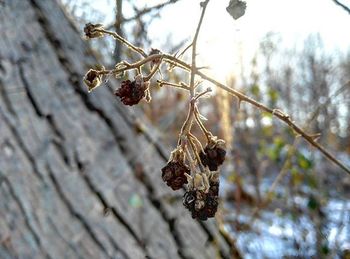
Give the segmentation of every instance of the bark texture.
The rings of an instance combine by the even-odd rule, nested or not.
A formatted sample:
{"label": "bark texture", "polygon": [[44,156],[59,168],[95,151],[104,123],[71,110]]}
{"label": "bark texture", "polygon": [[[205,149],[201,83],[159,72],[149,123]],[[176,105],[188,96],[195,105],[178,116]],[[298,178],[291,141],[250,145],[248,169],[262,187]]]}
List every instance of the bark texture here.
{"label": "bark texture", "polygon": [[0,5],[0,218],[0,258],[218,258],[230,258],[233,253],[228,240],[218,231],[214,220],[204,223],[192,220],[189,213],[181,204],[181,198],[171,199],[175,194],[161,181],[160,168],[164,165],[169,153],[157,140],[157,134],[146,126],[141,130],[133,108],[124,108],[107,87],[101,87],[89,95],[82,83],[82,77],[86,70],[97,63],[82,38],[81,34],[54,0],[1,0]]}

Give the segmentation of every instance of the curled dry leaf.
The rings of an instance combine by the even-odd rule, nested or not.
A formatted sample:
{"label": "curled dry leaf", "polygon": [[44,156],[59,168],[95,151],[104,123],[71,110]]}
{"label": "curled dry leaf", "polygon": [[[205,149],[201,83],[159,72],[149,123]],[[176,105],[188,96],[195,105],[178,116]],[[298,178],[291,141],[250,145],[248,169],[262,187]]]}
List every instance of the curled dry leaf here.
{"label": "curled dry leaf", "polygon": [[236,20],[243,16],[245,14],[246,6],[246,2],[239,0],[230,0],[228,7],[226,9],[229,14]]}

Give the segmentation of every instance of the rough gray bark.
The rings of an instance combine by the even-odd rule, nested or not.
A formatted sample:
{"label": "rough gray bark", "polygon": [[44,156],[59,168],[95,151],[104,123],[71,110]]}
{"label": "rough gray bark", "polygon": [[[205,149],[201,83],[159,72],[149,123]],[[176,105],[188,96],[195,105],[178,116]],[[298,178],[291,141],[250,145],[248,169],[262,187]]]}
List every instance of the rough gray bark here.
{"label": "rough gray bark", "polygon": [[0,3],[0,195],[0,258],[203,258],[230,257],[234,250],[216,228],[214,220],[203,223],[192,220],[188,211],[182,206],[179,198],[171,203],[165,198],[176,195],[161,181],[160,170],[169,154],[156,140],[156,134],[148,128],[140,131],[133,109],[128,109],[120,105],[107,87],[101,87],[88,96],[81,79],[85,71],[96,62],[80,35],[55,0],[5,0]]}

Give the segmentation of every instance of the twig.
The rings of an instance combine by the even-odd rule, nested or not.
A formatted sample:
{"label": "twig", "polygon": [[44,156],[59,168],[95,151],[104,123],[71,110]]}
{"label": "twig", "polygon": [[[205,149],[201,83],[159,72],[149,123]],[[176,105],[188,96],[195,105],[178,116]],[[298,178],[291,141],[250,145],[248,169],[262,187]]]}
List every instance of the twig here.
{"label": "twig", "polygon": [[201,3],[202,9],[201,15],[200,18],[194,37],[192,44],[192,62],[190,78],[190,95],[192,99],[195,95],[194,78],[195,78],[196,70],[196,50],[198,37],[199,33],[207,6],[209,2],[209,0],[207,0]]}
{"label": "twig", "polygon": [[150,80],[153,76],[158,70],[161,64],[161,58],[160,61],[156,64],[157,65],[153,67],[152,70],[149,75],[148,75],[143,79],[146,81]]}
{"label": "twig", "polygon": [[157,82],[159,85],[161,87],[165,85],[166,86],[170,86],[178,88],[189,91],[191,89],[188,86],[182,83],[178,84],[173,83],[161,80],[157,80]]}
{"label": "twig", "polygon": [[108,34],[112,36],[119,41],[126,45],[131,49],[143,56],[145,59],[147,56],[147,55],[143,50],[143,49],[137,47],[132,44],[115,32],[110,31],[103,29],[96,29],[94,30],[103,33]]}
{"label": "twig", "polygon": [[181,142],[183,138],[189,134],[193,123],[194,114],[195,108],[195,104],[197,100],[195,97],[195,87],[194,80],[196,71],[195,66],[196,68],[196,46],[199,33],[206,9],[209,0],[207,0],[201,3],[202,9],[201,15],[198,24],[192,43],[192,67],[189,68],[191,72],[190,73],[190,86],[189,84],[190,92],[190,101],[188,114],[186,119],[181,129],[180,138]]}
{"label": "twig", "polygon": [[[256,208],[255,209],[252,214],[251,219],[251,223],[253,220],[258,214],[259,211],[267,206],[268,206],[272,199],[272,195],[275,189],[282,178],[286,175],[288,166],[290,163],[290,158],[294,155],[296,151],[297,140],[296,138],[293,144],[288,151],[286,159],[280,172],[274,181],[266,195],[266,197],[262,204]],[[344,84],[331,95],[327,98],[326,102],[319,106],[317,108],[312,114],[308,120],[307,119],[306,125],[308,125],[315,119],[319,112],[321,108],[327,106],[334,97],[335,97],[347,89],[350,84],[350,80]],[[316,134],[312,136],[314,139],[320,136],[320,134]]]}
{"label": "twig", "polygon": [[250,220],[250,221],[252,225],[254,221],[260,210],[265,208],[269,205],[272,200],[273,196],[273,194],[278,184],[288,172],[288,167],[290,164],[290,159],[294,154],[296,150],[297,140],[299,139],[295,139],[293,145],[290,146],[287,153],[287,156],[283,165],[282,168],[272,184],[265,197],[262,203],[255,208],[251,215]]}
{"label": "twig", "polygon": [[[273,115],[285,123],[310,144],[321,152],[325,156],[341,168],[350,175],[350,169],[346,167],[343,163],[338,160],[320,144],[316,142],[316,139],[314,135],[307,134],[305,131],[295,124],[287,114],[280,110],[276,109],[272,109],[238,91],[223,84],[212,78],[195,68],[195,55],[196,45],[194,40],[192,48],[192,66],[181,60],[169,54],[158,54],[147,56],[143,50],[134,46],[126,40],[115,33],[101,29],[96,29],[96,31],[102,32],[111,35],[125,44],[133,50],[142,55],[144,59],[131,65],[127,68],[117,69],[114,71],[124,71],[128,69],[138,67],[156,58],[161,58],[165,61],[187,71],[191,71],[190,86],[191,97],[193,97],[195,93],[194,84],[194,74],[198,75],[203,79],[226,91],[230,94],[238,98],[239,103],[243,101],[247,102],[263,111]],[[194,110],[192,106],[189,111],[186,121],[182,128],[182,130],[192,125],[193,114]],[[194,39],[195,40],[197,39],[200,27],[203,17],[205,9],[209,0],[204,2],[201,18]],[[108,74],[110,71],[106,70],[100,72]],[[190,108],[192,105],[190,102]],[[189,132],[187,131],[185,135]]]}
{"label": "twig", "polygon": [[[350,174],[350,169],[346,167],[343,163],[338,160],[329,152],[325,148],[315,141],[315,138],[314,138],[305,132],[291,120],[289,116],[283,112],[277,109],[272,109],[253,99],[236,90],[229,87],[219,82],[212,78],[197,70],[195,73],[204,79],[212,83],[216,86],[226,91],[232,95],[236,96],[239,100],[239,102],[244,101],[249,103],[265,112],[269,113],[273,115],[285,123],[290,127],[298,134],[304,138],[307,142],[317,149],[322,153],[329,159],[349,174]],[[180,60],[179,64],[184,67],[188,70],[191,69],[191,66]],[[165,58],[173,61],[177,61],[177,59],[169,55],[165,55]]]}
{"label": "twig", "polygon": [[306,124],[308,124],[312,121],[317,117],[319,113],[322,108],[327,106],[333,99],[334,98],[344,91],[350,89],[350,81],[349,81],[344,84],[338,89],[330,96],[327,99],[323,104],[319,105],[315,111],[312,114],[308,120]]}
{"label": "twig", "polygon": [[[158,11],[163,8],[170,4],[174,4],[180,0],[169,0],[169,1],[152,6],[141,10],[135,15],[131,17],[127,18],[123,18],[119,23],[125,23],[133,21],[138,19],[144,15],[150,13],[150,12],[158,10]],[[111,24],[106,26],[107,29],[111,29],[116,24]]]}
{"label": "twig", "polygon": [[199,116],[199,112],[198,107],[196,107],[195,112],[195,118],[198,125],[202,131],[203,133],[206,137],[208,141],[209,144],[210,141],[210,137],[211,133],[206,129],[201,120]]}
{"label": "twig", "polygon": [[337,0],[333,0],[333,2],[337,5],[338,5],[343,8],[346,12],[348,12],[349,15],[350,13],[350,8],[339,1]]}

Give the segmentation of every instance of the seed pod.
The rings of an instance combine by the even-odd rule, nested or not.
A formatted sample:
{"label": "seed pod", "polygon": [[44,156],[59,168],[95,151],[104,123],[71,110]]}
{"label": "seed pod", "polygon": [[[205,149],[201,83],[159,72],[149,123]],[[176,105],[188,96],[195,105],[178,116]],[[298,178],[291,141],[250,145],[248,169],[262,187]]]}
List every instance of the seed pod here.
{"label": "seed pod", "polygon": [[190,171],[189,167],[182,162],[178,161],[170,161],[166,166],[161,169],[162,173],[162,178],[164,182],[174,190],[176,190],[180,189],[183,185],[187,183],[187,179],[185,175],[185,173],[189,174],[191,172]]}
{"label": "seed pod", "polygon": [[142,76],[138,75],[135,79],[136,80],[132,81],[128,80],[122,81],[121,86],[120,88],[116,90],[114,94],[119,97],[120,97],[123,104],[132,106],[133,105],[138,104],[141,99],[145,97],[146,93],[145,93],[148,88],[149,84],[149,82],[144,82]]}
{"label": "seed pod", "polygon": [[83,79],[84,82],[88,88],[88,92],[90,92],[97,87],[101,85],[102,81],[102,76],[99,72],[98,70],[90,69],[85,75]]}

